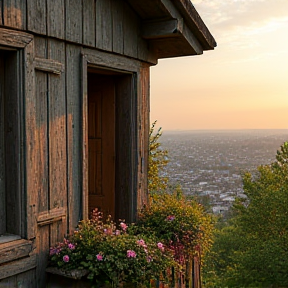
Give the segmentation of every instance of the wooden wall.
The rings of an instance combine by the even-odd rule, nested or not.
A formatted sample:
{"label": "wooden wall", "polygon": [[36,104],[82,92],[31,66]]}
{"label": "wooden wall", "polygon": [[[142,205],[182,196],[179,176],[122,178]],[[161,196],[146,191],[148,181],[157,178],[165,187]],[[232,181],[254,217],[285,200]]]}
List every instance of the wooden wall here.
{"label": "wooden wall", "polygon": [[[47,264],[49,247],[60,241],[67,232],[73,231],[85,213],[83,191],[87,185],[83,181],[84,158],[83,123],[83,105],[85,94],[85,72],[88,66],[94,64],[133,74],[133,102],[135,121],[131,127],[133,151],[133,176],[128,176],[134,181],[131,187],[135,190],[132,201],[134,213],[142,204],[147,202],[147,179],[149,120],[149,65],[156,62],[153,53],[149,52],[147,42],[139,37],[140,21],[125,1],[113,0],[2,0],[0,4],[0,27],[13,31],[23,31],[30,34],[33,39],[25,56],[25,77],[31,79],[25,85],[25,137],[26,141],[25,175],[27,199],[27,239],[31,241],[33,249],[29,262],[36,261],[36,270],[32,264],[29,271],[15,275],[7,273],[7,278],[0,278],[0,287],[18,287],[20,282],[22,288],[45,287],[47,280],[45,270]],[[5,274],[10,264],[5,262],[5,267],[0,263],[0,276]],[[87,62],[83,67],[83,55],[89,55]],[[11,268],[24,263],[14,260]],[[6,253],[8,248],[2,252],[0,244],[0,259]],[[129,219],[135,218],[130,214]]]}
{"label": "wooden wall", "polygon": [[136,15],[128,4],[123,0],[30,0],[26,1],[20,0],[2,0],[0,4],[0,25],[51,37],[103,50],[125,55],[155,64],[157,61],[153,52],[149,50],[148,43],[140,35],[141,30],[140,20]]}

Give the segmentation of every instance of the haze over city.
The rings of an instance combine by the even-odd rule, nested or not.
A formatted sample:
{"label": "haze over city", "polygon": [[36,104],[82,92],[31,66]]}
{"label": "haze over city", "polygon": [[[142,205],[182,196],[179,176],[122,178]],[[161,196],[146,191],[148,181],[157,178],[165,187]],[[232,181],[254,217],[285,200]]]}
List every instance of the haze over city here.
{"label": "haze over city", "polygon": [[205,52],[202,56],[160,60],[158,64],[151,69],[151,121],[158,120],[158,124],[166,130],[221,129],[288,129],[288,39],[287,35],[288,27],[288,0],[283,0],[191,0],[217,42],[216,50]]}

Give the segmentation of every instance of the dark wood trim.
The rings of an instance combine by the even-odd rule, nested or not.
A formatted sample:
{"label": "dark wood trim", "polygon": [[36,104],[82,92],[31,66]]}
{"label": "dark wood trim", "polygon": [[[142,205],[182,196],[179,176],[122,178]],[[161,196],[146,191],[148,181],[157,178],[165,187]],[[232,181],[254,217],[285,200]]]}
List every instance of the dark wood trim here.
{"label": "dark wood trim", "polygon": [[183,29],[183,19],[178,19],[164,20],[160,19],[162,20],[151,20],[142,22],[142,37],[149,40],[170,37],[175,37],[178,33],[182,33]]}
{"label": "dark wood trim", "polygon": [[64,64],[52,59],[48,59],[35,57],[34,64],[35,62],[35,69],[38,70],[51,73],[58,75],[59,75],[65,71],[65,69]]}

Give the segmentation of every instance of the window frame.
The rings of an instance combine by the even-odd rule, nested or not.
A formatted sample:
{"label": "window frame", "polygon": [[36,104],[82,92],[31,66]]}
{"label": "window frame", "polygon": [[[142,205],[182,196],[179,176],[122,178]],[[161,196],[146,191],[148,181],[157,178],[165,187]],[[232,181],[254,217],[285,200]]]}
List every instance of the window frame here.
{"label": "window frame", "polygon": [[[4,50],[11,59],[2,62],[7,62],[7,67],[3,68],[3,75],[7,73],[9,78],[3,81],[8,88],[2,91],[4,96],[3,99],[7,98],[6,94],[14,94],[13,100],[16,100],[12,107],[17,114],[17,118],[12,125],[16,130],[16,143],[13,153],[18,153],[15,156],[17,163],[14,168],[16,175],[12,174],[10,178],[17,177],[18,179],[14,188],[14,193],[11,193],[11,200],[16,199],[17,203],[15,208],[16,212],[15,218],[12,212],[11,216],[6,219],[4,224],[6,228],[2,228],[3,235],[0,235],[0,245],[2,246],[9,242],[13,245],[13,242],[22,238],[31,239],[34,233],[28,233],[35,230],[31,228],[33,224],[32,216],[28,209],[30,201],[27,196],[26,182],[27,176],[25,159],[27,159],[26,150],[27,135],[25,129],[27,121],[25,108],[27,95],[33,91],[34,75],[33,59],[34,55],[33,36],[29,34],[8,29],[0,28],[0,50]],[[16,79],[10,79],[9,77],[13,72]],[[9,190],[5,184],[4,194],[8,194],[7,190]],[[9,229],[6,224],[9,220],[12,222]],[[6,99],[6,106],[11,103]],[[5,199],[5,207],[9,199]],[[4,117],[7,119],[13,118],[8,116]],[[11,63],[12,67],[8,65]]]}

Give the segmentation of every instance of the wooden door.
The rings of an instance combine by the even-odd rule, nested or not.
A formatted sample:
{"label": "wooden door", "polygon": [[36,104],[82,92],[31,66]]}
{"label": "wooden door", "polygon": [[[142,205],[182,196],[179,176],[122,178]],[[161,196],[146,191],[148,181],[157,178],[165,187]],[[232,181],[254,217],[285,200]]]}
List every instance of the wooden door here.
{"label": "wooden door", "polygon": [[114,219],[115,215],[115,84],[112,76],[103,76],[91,73],[88,77],[88,135],[89,157],[88,185],[89,185],[88,205],[89,213],[96,207],[106,215],[110,214]]}

